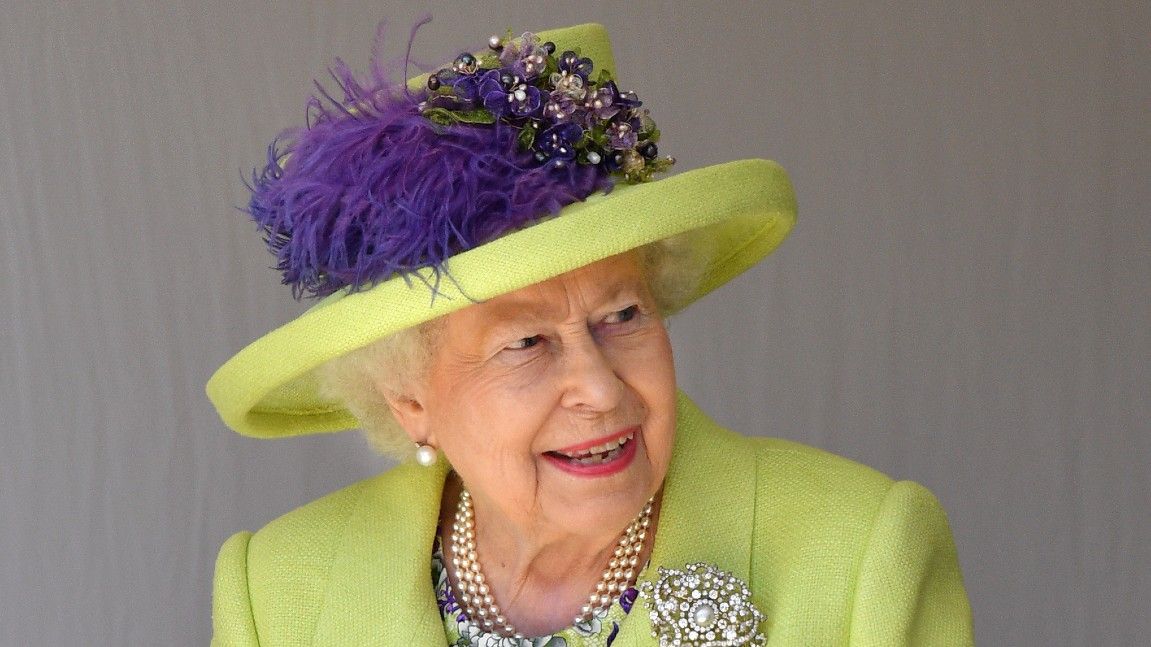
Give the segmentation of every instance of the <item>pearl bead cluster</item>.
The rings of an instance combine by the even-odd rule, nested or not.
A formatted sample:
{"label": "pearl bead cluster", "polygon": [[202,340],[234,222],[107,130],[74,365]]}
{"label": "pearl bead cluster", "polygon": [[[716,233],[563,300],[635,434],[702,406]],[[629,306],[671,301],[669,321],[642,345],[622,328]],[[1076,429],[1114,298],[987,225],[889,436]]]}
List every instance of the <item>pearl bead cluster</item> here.
{"label": "pearl bead cluster", "polygon": [[[461,605],[467,616],[488,632],[493,632],[522,639],[523,637],[507,619],[496,602],[480,568],[477,554],[474,511],[470,494],[465,490],[461,490],[451,534],[451,562],[456,572]],[[614,553],[595,588],[573,622],[577,624],[589,619],[595,611],[606,608],[628,588],[638,573],[639,556],[643,549],[651,520],[653,501],[649,500],[639,515],[628,525],[618,541]]]}

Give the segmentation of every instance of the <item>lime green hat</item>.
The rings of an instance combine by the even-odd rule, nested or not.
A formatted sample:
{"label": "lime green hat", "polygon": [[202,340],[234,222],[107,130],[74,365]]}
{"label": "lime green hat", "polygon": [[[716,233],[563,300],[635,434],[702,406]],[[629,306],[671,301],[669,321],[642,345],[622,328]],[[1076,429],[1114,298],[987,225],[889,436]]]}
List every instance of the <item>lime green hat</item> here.
{"label": "lime green hat", "polygon": [[[269,151],[269,167],[254,179],[252,215],[261,225],[288,283],[324,297],[299,317],[251,343],[220,367],[207,383],[207,393],[225,424],[245,436],[271,438],[358,428],[359,422],[340,404],[320,396],[316,372],[326,362],[392,334],[481,301],[523,288],[597,261],[677,234],[707,256],[703,277],[686,303],[691,303],[745,271],[773,250],[789,234],[797,215],[792,186],[780,165],[760,158],[728,162],[656,180],[649,176],[671,163],[653,156],[658,132],[631,92],[614,94],[636,132],[619,127],[620,118],[585,127],[582,138],[539,140],[560,129],[541,129],[539,115],[564,109],[546,95],[547,88],[584,88],[589,98],[595,89],[611,86],[614,63],[606,31],[601,25],[587,24],[510,39],[492,39],[490,52],[462,56],[441,72],[409,80],[403,95],[429,130],[456,149],[454,132],[506,129],[524,151],[515,168],[536,157],[539,177],[580,177],[596,190],[555,205],[550,197],[530,220],[491,235],[461,233],[445,211],[469,208],[492,197],[469,198],[462,208],[441,197],[413,211],[408,201],[380,205],[379,187],[369,188],[359,202],[343,191],[333,206],[287,182],[310,163],[338,176],[343,189],[376,181],[398,182],[396,171],[375,175],[336,169],[324,127],[340,128],[343,137],[357,164],[401,146],[423,146],[414,138],[381,142],[379,121],[392,118],[375,108],[381,90],[361,87],[348,77],[341,81],[347,98],[296,137],[327,138],[321,145]],[[407,218],[430,218],[452,238],[477,240],[418,254],[414,262],[389,264],[373,277],[351,262],[339,269],[334,262],[369,256],[375,246],[366,229],[339,229],[397,205]],[[435,177],[406,177],[406,170],[419,167],[406,162],[402,174],[420,191],[456,191],[458,184]],[[315,263],[315,248],[292,247],[291,238],[325,237],[329,264]],[[537,74],[552,77],[538,103],[525,78],[531,78],[532,52],[539,54]],[[332,216],[318,226],[298,215],[310,209]],[[623,180],[614,186],[596,179],[610,171]],[[595,82],[585,73],[592,64],[602,74]],[[378,240],[395,240],[395,232],[384,232]],[[515,131],[502,123],[528,124]]]}

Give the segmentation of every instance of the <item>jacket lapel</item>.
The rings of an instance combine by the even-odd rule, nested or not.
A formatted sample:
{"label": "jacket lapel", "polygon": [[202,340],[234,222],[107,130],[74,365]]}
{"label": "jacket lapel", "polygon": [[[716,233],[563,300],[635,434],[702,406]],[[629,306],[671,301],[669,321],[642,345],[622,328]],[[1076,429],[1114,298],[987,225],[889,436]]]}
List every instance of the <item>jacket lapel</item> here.
{"label": "jacket lapel", "polygon": [[[643,580],[657,581],[659,567],[681,569],[692,562],[704,562],[729,572],[745,582],[749,582],[756,488],[756,456],[744,438],[715,424],[684,395],[680,392],[677,432],[672,462],[667,475],[655,544],[649,566],[642,576]],[[646,605],[638,603],[625,620],[613,647],[634,647],[651,643],[651,628]]]}
{"label": "jacket lapel", "polygon": [[314,645],[435,645],[444,643],[444,631],[436,605],[431,579],[430,558],[447,467],[440,461],[438,468],[429,469],[409,464],[398,466],[380,478],[380,486],[368,489],[347,524],[345,533],[335,551],[327,594],[317,622]]}

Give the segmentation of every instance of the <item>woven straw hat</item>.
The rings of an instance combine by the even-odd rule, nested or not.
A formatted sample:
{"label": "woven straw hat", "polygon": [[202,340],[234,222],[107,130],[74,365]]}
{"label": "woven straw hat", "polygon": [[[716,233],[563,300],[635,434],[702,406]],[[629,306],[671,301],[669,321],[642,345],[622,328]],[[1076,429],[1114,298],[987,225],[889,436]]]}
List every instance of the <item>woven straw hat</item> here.
{"label": "woven straw hat", "polygon": [[[318,392],[316,369],[328,361],[394,333],[468,306],[542,281],[583,266],[680,233],[707,253],[704,275],[688,302],[693,302],[748,269],[773,250],[788,234],[796,219],[795,197],[782,167],[768,160],[750,159],[716,165],[649,182],[616,186],[608,193],[596,193],[532,224],[448,257],[442,266],[451,279],[439,281],[434,298],[425,283],[437,280],[433,268],[418,270],[419,276],[393,276],[360,290],[341,290],[327,296],[302,315],[251,343],[219,368],[207,384],[207,393],[224,423],[246,436],[272,438],[358,428],[358,421],[338,403],[325,400]],[[554,42],[558,50],[574,50],[594,61],[597,69],[615,69],[606,30],[596,23],[539,33],[539,39]],[[426,84],[426,75],[409,81],[409,88]]]}

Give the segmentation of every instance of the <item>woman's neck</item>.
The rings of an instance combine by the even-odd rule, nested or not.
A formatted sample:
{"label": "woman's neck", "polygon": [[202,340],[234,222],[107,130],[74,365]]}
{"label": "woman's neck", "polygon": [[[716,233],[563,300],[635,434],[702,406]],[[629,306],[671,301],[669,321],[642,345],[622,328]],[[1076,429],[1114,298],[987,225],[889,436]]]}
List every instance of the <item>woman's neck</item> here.
{"label": "woman's neck", "polygon": [[[601,578],[615,550],[623,528],[610,528],[597,535],[560,534],[554,527],[521,528],[494,520],[489,510],[486,523],[483,509],[475,513],[478,561],[491,592],[507,620],[523,635],[529,637],[547,635],[570,626]],[[445,548],[446,563],[450,565],[452,560],[450,535],[462,487],[454,473],[445,485],[441,509],[441,540]],[[647,562],[653,545],[659,505],[657,496],[648,532],[637,562],[641,566]],[[458,593],[458,575],[449,567],[449,578]]]}

